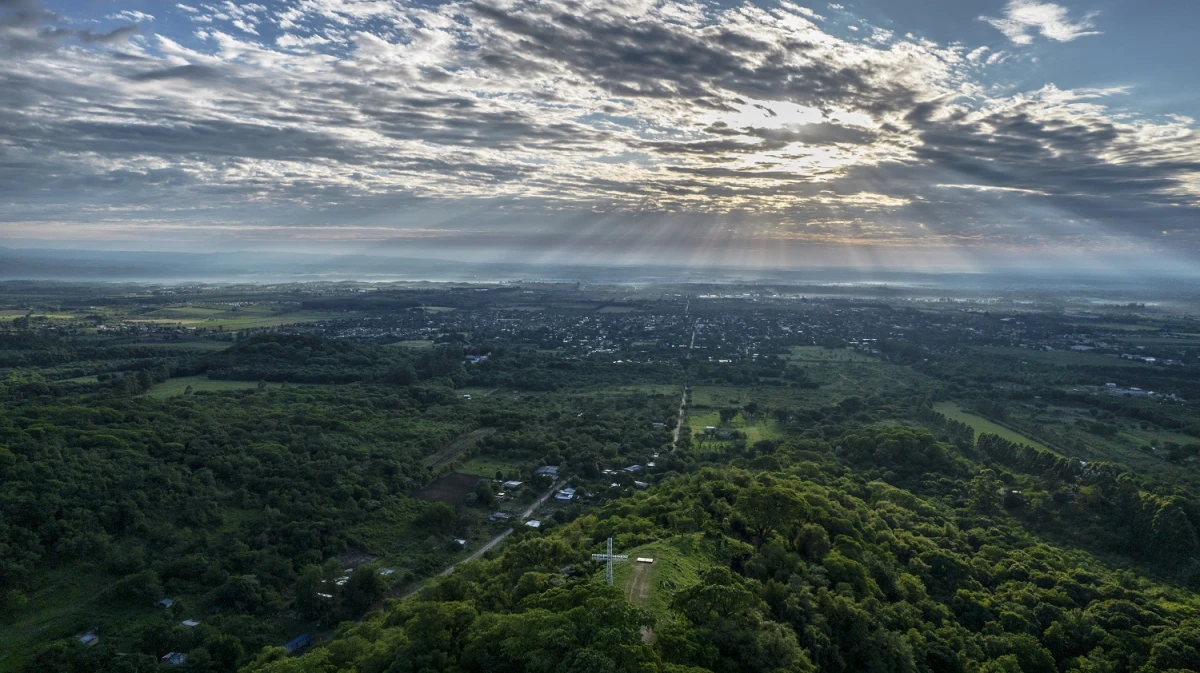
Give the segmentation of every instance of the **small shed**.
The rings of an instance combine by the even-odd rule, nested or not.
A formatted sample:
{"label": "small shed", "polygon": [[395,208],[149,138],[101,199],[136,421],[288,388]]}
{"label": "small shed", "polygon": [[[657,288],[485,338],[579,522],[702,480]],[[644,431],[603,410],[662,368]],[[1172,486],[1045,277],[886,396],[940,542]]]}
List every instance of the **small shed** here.
{"label": "small shed", "polygon": [[167,609],[171,608],[174,604],[174,599],[164,598],[156,602],[155,606],[160,608]]}

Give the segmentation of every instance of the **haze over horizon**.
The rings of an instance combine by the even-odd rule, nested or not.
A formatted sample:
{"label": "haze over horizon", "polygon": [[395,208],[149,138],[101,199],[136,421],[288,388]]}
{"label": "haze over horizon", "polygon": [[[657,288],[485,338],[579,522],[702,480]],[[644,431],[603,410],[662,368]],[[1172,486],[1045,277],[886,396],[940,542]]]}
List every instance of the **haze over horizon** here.
{"label": "haze over horizon", "polygon": [[841,267],[934,271],[1108,269],[1194,274],[1200,260],[1200,90],[1190,64],[1200,60],[1193,34],[1200,5],[1109,0],[1035,1],[696,2],[529,0],[286,0],[260,2],[0,0],[0,246],[102,250],[266,251],[446,258],[459,261],[597,265],[659,264],[764,268]]}

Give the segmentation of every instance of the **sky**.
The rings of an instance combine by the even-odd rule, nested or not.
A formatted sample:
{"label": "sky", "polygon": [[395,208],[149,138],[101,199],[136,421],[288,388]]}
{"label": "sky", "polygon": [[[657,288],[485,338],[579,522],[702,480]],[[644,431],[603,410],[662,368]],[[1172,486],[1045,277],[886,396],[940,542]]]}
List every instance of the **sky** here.
{"label": "sky", "polygon": [[261,250],[356,253],[469,260],[602,264],[656,263],[777,267],[840,266],[961,270],[1024,267],[1200,270],[1200,41],[1194,39],[1200,4],[1189,0],[864,0],[860,2],[585,0],[262,0],[253,3],[144,0],[0,0],[0,246],[195,251]]}

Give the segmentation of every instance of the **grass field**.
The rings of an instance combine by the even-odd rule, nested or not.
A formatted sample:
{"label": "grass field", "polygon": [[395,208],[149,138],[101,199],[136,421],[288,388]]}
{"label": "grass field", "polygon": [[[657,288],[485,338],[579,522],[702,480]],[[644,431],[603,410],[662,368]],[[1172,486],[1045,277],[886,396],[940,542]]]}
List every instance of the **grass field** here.
{"label": "grass field", "polygon": [[196,339],[198,340],[154,342],[139,342],[138,346],[167,350],[185,350],[218,351],[227,349],[233,346],[233,343],[228,341],[219,341],[208,339]]}
{"label": "grass field", "polygon": [[[147,394],[153,397],[170,397],[184,394],[188,386],[192,387],[194,392],[218,392],[234,390],[244,390],[257,388],[258,382],[221,380],[210,379],[204,375],[172,378],[151,387]],[[281,384],[267,384],[276,387]]]}
{"label": "grass field", "polygon": [[667,395],[677,399],[682,392],[682,383],[677,385],[673,384],[661,384],[647,383],[639,385],[618,386],[608,385],[598,390],[588,392],[594,392],[607,395],[626,395],[639,393],[651,395]]}
{"label": "grass field", "polygon": [[432,340],[403,340],[388,344],[388,346],[398,348],[429,349],[433,347],[434,343]]}
{"label": "grass field", "polygon": [[1053,452],[1050,448],[1043,444],[979,416],[962,411],[957,404],[950,402],[942,402],[934,405],[934,409],[948,418],[961,422],[973,428],[977,436],[984,433],[990,433],[1020,444],[1025,444],[1041,450]]}
{"label": "grass field", "polygon": [[349,317],[353,314],[314,311],[288,310],[273,306],[245,306],[241,307],[190,305],[161,308],[151,312],[131,317],[128,321],[136,323],[148,323],[212,329],[234,330],[275,326],[297,323],[317,322],[335,317]]}
{"label": "grass field", "polygon": [[30,314],[22,310],[4,310],[0,312],[0,324],[7,324],[18,318],[28,315],[35,320],[58,321],[66,321],[75,320],[76,316],[72,314],[54,313],[39,313],[35,312]]}
{"label": "grass field", "polygon": [[1153,367],[1146,364],[1092,352],[1079,352],[1059,350],[1047,351],[1013,347],[1000,347],[986,346],[973,349],[984,356],[991,355],[1002,355],[1019,358],[1026,363],[1050,364],[1068,366],[1133,367]]}
{"label": "grass field", "polygon": [[1200,335],[1190,334],[1177,334],[1173,336],[1145,336],[1130,337],[1127,339],[1130,343],[1137,344],[1189,347],[1200,345]]}
{"label": "grass field", "polygon": [[97,383],[99,378],[95,375],[88,376],[83,376],[60,380],[59,382],[66,383]]}
{"label": "grass field", "polygon": [[493,480],[498,471],[506,475],[518,470],[521,466],[519,462],[510,461],[494,456],[481,456],[472,457],[459,467],[458,471],[464,474],[473,475]]}
{"label": "grass field", "polygon": [[[256,389],[259,384],[253,381],[227,380],[210,379],[205,375],[192,376],[171,378],[164,382],[156,384],[145,394],[155,397],[169,397],[184,394],[188,386],[193,387],[193,393],[234,391],[239,390]],[[302,383],[300,384],[286,384],[297,388],[319,388],[332,387],[334,384],[316,384]],[[285,384],[279,383],[266,383],[268,389],[280,388]]]}
{"label": "grass field", "polygon": [[[644,545],[630,549],[614,549],[614,553],[627,554],[630,558],[630,562],[614,564],[614,585],[621,588],[631,600],[654,613],[661,620],[673,620],[673,614],[669,607],[673,592],[699,583],[702,572],[712,565],[709,554],[704,550],[701,536],[697,534],[677,537]],[[654,558],[653,568],[645,568],[639,573],[634,560],[639,557]],[[598,575],[599,581],[603,581],[605,571],[601,570]]]}
{"label": "grass field", "polygon": [[777,426],[774,420],[766,418],[757,418],[747,419],[744,414],[740,413],[727,424],[720,424],[719,411],[715,410],[699,410],[688,414],[686,420],[692,433],[702,431],[707,426],[719,427],[719,431],[737,431],[746,435],[747,446],[764,439],[780,439],[783,435]]}
{"label": "grass field", "polygon": [[479,397],[483,397],[494,394],[499,394],[506,391],[507,389],[496,387],[465,387],[455,390],[460,395],[470,395],[474,398]]}
{"label": "grass field", "polygon": [[[31,318],[49,321],[86,321],[86,315],[101,315],[109,325],[125,323],[188,327],[200,329],[233,331],[241,329],[271,327],[290,324],[318,322],[336,317],[352,317],[358,314],[342,312],[303,310],[280,305],[250,305],[236,306],[218,304],[214,305],[185,305],[161,307],[149,312],[133,314],[109,309],[91,309],[74,313],[56,313],[34,312]],[[22,309],[0,309],[0,326],[28,313]]]}

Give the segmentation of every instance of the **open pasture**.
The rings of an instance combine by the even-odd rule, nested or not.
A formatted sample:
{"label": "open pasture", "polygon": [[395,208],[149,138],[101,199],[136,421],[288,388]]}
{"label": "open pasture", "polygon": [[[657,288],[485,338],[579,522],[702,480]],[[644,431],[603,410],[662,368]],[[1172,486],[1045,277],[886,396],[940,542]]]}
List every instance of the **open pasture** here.
{"label": "open pasture", "polygon": [[719,411],[713,410],[703,410],[687,416],[687,421],[692,433],[702,432],[706,426],[718,427],[718,437],[721,433],[733,431],[744,434],[748,445],[761,440],[783,438],[783,433],[777,426],[775,421],[763,416],[753,416],[748,418],[744,412],[737,415],[729,423],[721,424]]}
{"label": "open pasture", "polygon": [[980,416],[963,411],[955,402],[941,402],[934,405],[934,410],[953,420],[961,422],[971,427],[975,431],[976,436],[987,433],[994,434],[1019,444],[1025,444],[1044,451],[1053,451],[1043,444]]}
{"label": "open pasture", "polygon": [[244,329],[270,327],[292,324],[318,322],[336,317],[350,317],[348,313],[289,309],[276,306],[236,306],[189,305],[165,307],[131,317],[128,322],[201,328],[205,329],[230,331]]}
{"label": "open pasture", "polygon": [[456,470],[461,473],[493,480],[498,472],[505,475],[514,474],[519,474],[522,467],[521,463],[490,455],[477,455],[467,460]]}
{"label": "open pasture", "polygon": [[974,350],[984,357],[991,355],[998,355],[1019,358],[1024,364],[1033,364],[1067,366],[1130,367],[1150,367],[1151,365],[1129,360],[1123,360],[1115,356],[1087,351],[1083,352],[1064,350],[1038,350],[1014,347],[981,346]]}
{"label": "open pasture", "polygon": [[434,342],[431,340],[403,340],[388,344],[388,346],[395,348],[426,349],[430,349],[434,346]]}

